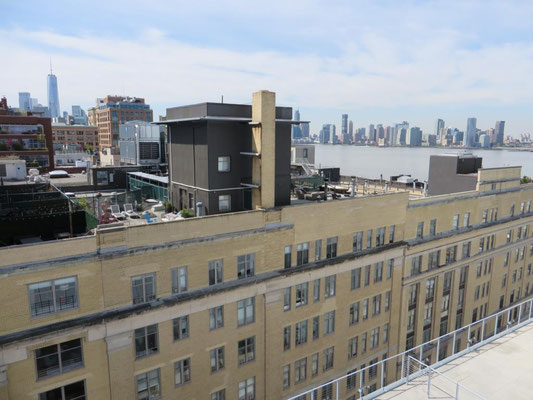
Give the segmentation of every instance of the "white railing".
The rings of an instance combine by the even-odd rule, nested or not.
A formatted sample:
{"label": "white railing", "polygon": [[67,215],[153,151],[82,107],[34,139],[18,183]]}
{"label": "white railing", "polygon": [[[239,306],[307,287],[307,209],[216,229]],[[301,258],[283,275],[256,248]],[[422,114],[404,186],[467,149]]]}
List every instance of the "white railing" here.
{"label": "white railing", "polygon": [[[285,398],[288,400],[301,400],[305,399],[318,400],[323,398],[340,400],[341,396],[341,387],[344,392],[343,397],[357,394],[355,398],[360,399],[370,400],[407,382],[410,376],[409,371],[409,359],[414,359],[425,365],[434,369],[483,346],[533,321],[533,299],[528,299],[463,327],[405,351],[353,372],[334,379],[293,396]],[[452,345],[451,355],[447,355],[450,340]],[[319,390],[326,391],[326,396],[319,396]]]}
{"label": "white railing", "polygon": [[409,384],[420,385],[425,386],[426,398],[430,399],[433,393],[434,397],[442,400],[447,399],[451,399],[458,400],[459,398],[464,399],[468,398],[472,399],[487,400],[487,399],[470,389],[435,369],[410,356],[408,358],[408,375],[406,379]]}

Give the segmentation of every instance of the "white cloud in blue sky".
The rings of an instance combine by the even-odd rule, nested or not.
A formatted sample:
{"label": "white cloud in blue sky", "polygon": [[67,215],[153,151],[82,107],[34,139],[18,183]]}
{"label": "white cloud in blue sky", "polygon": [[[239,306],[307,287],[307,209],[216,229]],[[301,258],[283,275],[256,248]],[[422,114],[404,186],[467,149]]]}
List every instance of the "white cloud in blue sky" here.
{"label": "white cloud in blue sky", "polygon": [[340,123],[340,115],[348,112],[356,127],[372,123],[390,124],[404,119],[432,134],[435,118],[444,118],[449,125],[463,129],[468,116],[477,116],[481,128],[493,127],[495,120],[507,120],[507,132],[515,135],[532,130],[533,81],[530,77],[533,65],[533,1],[279,1],[178,1],[83,3],[69,1],[19,2],[0,0],[2,18],[0,50],[3,55],[0,95],[7,95],[10,103],[16,105],[19,91],[29,91],[43,103],[46,99],[45,79],[50,56],[58,76],[61,106],[65,111],[72,104],[91,106],[96,98],[111,94],[127,94],[146,98],[157,114],[164,114],[165,107],[204,101],[219,101],[221,94],[228,102],[249,102],[253,91],[263,89],[276,90],[279,104],[300,108],[303,118],[312,120],[312,133],[323,123]]}

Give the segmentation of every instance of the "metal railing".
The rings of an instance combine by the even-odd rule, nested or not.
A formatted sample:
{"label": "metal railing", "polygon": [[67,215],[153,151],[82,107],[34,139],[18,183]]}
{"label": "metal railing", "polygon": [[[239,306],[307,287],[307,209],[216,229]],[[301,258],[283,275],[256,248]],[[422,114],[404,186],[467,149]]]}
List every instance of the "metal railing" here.
{"label": "metal railing", "polygon": [[414,383],[415,385],[422,384],[426,387],[426,398],[430,399],[432,395],[432,389],[435,398],[444,399],[452,399],[456,400],[460,398],[463,399],[465,394],[468,393],[469,398],[484,400],[488,400],[486,398],[440,372],[432,367],[427,365],[409,355],[408,360],[408,375],[406,379],[408,383]]}
{"label": "metal railing", "polygon": [[[533,299],[528,299],[456,330],[421,344],[415,347],[334,379],[290,397],[285,400],[304,400],[334,399],[338,400],[347,396],[354,395],[353,391],[357,388],[355,398],[369,400],[408,382],[409,376],[409,360],[412,358],[429,367],[435,369],[455,359],[471,352],[533,321]],[[451,342],[451,354],[447,354]]]}

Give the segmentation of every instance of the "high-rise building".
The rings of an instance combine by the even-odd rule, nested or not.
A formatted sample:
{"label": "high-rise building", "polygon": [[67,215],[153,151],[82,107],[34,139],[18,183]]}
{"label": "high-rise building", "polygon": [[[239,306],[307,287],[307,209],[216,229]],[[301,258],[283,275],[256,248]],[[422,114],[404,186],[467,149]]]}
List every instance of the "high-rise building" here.
{"label": "high-rise building", "polygon": [[50,118],[57,118],[61,117],[60,107],[59,102],[58,88],[57,79],[56,75],[53,74],[51,69],[47,79],[48,108],[50,113]]}
{"label": "high-rise building", "polygon": [[503,145],[504,141],[504,137],[505,121],[496,121],[495,130],[495,144],[500,146]]}
{"label": "high-rise building", "polygon": [[30,111],[32,107],[31,100],[31,94],[28,92],[19,92],[19,108],[22,110]]}
{"label": "high-rise building", "polygon": [[422,145],[422,130],[418,127],[412,127],[410,130],[409,134],[406,135],[406,145],[414,147],[417,147]]}
{"label": "high-rise building", "polygon": [[394,134],[395,138],[394,145],[404,145],[406,144],[408,129],[409,131],[409,123],[406,121],[401,122],[403,123],[399,123],[395,124]]}
{"label": "high-rise building", "polygon": [[309,138],[309,133],[310,129],[309,124],[308,122],[304,122],[300,124],[301,130],[302,138],[306,138],[305,139]]}
{"label": "high-rise building", "polygon": [[119,132],[119,125],[128,121],[132,121],[136,120],[149,122],[153,122],[153,112],[143,98],[116,96],[108,96],[104,98],[98,98],[96,102],[96,107],[89,109],[89,125],[98,126],[100,150],[107,148],[116,148],[118,152]]}
{"label": "high-rise building", "polygon": [[319,142],[323,144],[331,143],[335,143],[333,137],[335,134],[335,126],[331,124],[324,124],[319,134]]}
{"label": "high-rise building", "polygon": [[342,114],[342,119],[341,134],[345,134],[348,133],[348,114]]}
{"label": "high-rise building", "polygon": [[367,137],[369,142],[376,142],[376,138],[375,129],[373,124],[369,124],[368,128]]}
{"label": "high-rise building", "polygon": [[476,143],[476,128],[477,118],[473,117],[467,119],[467,128],[464,137],[463,143],[463,147],[475,147]]}
{"label": "high-rise building", "polygon": [[445,134],[445,121],[441,119],[437,119],[435,126],[435,134],[438,139],[442,139],[442,138]]}
{"label": "high-rise building", "polygon": [[353,138],[353,132],[354,134],[353,127],[353,121],[351,120],[349,120],[348,127],[348,131],[349,135]]}
{"label": "high-rise building", "polygon": [[[302,138],[302,132],[301,125],[297,124],[299,125],[294,124],[293,126],[292,124],[291,135],[293,140]],[[295,110],[293,119],[296,121],[300,121],[300,114],[299,110]]]}

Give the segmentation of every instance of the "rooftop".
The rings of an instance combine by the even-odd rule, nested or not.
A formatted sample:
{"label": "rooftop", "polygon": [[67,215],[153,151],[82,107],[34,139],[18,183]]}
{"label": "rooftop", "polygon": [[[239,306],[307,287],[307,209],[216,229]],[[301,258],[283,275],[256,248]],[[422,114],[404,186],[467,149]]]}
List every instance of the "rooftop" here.
{"label": "rooftop", "polygon": [[[430,398],[455,398],[449,396],[452,386],[446,378],[459,383],[467,388],[460,391],[459,398],[463,399],[484,398],[488,400],[493,399],[530,399],[533,392],[533,365],[531,361],[533,357],[533,323],[523,327],[454,360],[436,369],[445,376],[434,374],[432,376]],[[423,375],[375,398],[378,399],[410,400],[427,399],[427,375]],[[482,397],[476,397],[466,390],[471,390]]]}

